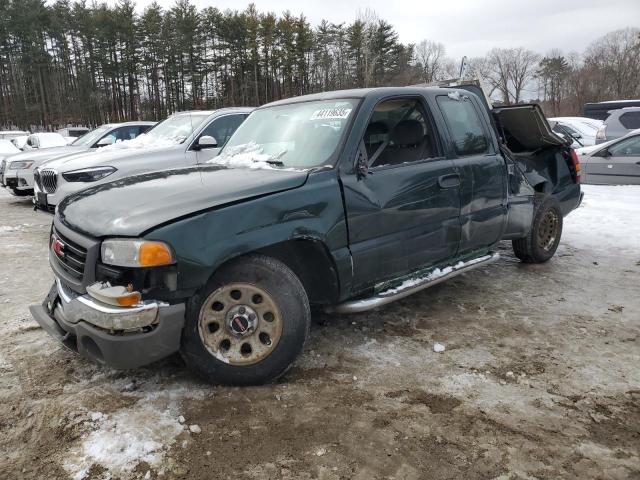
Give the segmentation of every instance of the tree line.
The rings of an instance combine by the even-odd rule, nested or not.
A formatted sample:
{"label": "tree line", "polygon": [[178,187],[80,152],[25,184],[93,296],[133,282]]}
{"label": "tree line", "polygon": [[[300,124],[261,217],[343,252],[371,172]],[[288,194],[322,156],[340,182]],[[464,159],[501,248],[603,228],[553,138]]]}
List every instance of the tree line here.
{"label": "tree line", "polygon": [[[138,14],[133,0],[120,0],[116,6],[80,0],[0,0],[0,128],[16,127],[34,130],[74,125],[94,125],[136,119],[161,119],[176,111],[230,106],[256,105],[291,96],[336,89],[427,83],[458,76],[458,62],[448,57],[443,44],[428,40],[415,44],[402,44],[393,26],[370,10],[359,13],[353,22],[337,24],[323,21],[313,27],[303,14],[259,12],[254,4],[239,12],[209,7],[199,10],[187,0],[178,0],[167,10],[155,2]],[[583,102],[639,96],[640,52],[638,30],[629,28],[599,39],[581,55],[554,51],[544,57],[523,48],[494,49],[483,58],[469,58],[466,76],[481,77],[494,98],[506,103],[519,102],[532,94],[526,90],[534,83],[545,107],[577,114]]]}

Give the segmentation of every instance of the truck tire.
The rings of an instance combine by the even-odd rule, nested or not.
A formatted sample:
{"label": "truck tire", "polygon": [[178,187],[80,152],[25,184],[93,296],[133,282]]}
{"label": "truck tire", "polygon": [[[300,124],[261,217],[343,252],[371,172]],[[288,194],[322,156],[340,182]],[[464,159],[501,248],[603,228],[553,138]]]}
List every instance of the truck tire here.
{"label": "truck tire", "polygon": [[298,277],[284,264],[272,258],[261,255],[250,255],[234,260],[217,271],[203,288],[187,303],[186,322],[182,337],[180,353],[189,367],[209,382],[224,385],[253,385],[267,383],[283,375],[302,351],[309,331],[311,314],[307,295]]}
{"label": "truck tire", "polygon": [[547,261],[554,256],[561,238],[563,225],[563,218],[559,203],[553,196],[536,195],[534,202],[535,211],[531,229],[529,233],[526,237],[512,240],[512,244],[515,255],[524,263],[542,263]]}

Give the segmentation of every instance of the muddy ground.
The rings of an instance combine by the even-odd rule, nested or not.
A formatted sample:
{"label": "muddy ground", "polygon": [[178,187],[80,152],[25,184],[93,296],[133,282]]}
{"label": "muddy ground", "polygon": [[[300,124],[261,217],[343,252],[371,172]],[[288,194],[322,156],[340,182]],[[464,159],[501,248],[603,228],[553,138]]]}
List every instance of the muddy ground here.
{"label": "muddy ground", "polygon": [[[47,237],[51,216],[32,211],[29,201],[0,194],[0,479],[134,478],[253,479],[477,479],[640,478],[640,239],[630,228],[640,222],[640,189],[626,189],[621,199],[632,198],[628,211],[605,212],[598,199],[612,196],[608,191],[590,190],[583,207],[566,219],[566,235],[555,259],[544,265],[521,265],[513,256],[508,243],[501,246],[502,260],[374,312],[349,316],[317,315],[303,356],[280,383],[257,388],[224,388],[205,385],[187,371],[177,357],[132,372],[119,372],[92,364],[61,348],[29,317],[28,304],[42,301],[53,279],[47,263]],[[444,353],[434,353],[434,341],[446,345]],[[189,426],[197,425],[201,433],[190,433]]]}

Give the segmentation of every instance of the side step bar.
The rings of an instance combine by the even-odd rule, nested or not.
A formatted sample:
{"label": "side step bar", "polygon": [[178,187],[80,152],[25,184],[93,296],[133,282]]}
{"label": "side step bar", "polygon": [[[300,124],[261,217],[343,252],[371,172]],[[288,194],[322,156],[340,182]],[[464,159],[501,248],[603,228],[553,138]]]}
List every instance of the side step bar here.
{"label": "side step bar", "polygon": [[388,289],[377,294],[369,298],[352,300],[347,301],[327,308],[327,312],[336,313],[357,313],[367,311],[390,303],[447,280],[460,274],[465,273],[474,269],[494,262],[500,258],[500,253],[491,253],[487,255],[465,262],[460,262],[455,265],[441,269],[436,269],[424,277],[405,281],[397,287]]}

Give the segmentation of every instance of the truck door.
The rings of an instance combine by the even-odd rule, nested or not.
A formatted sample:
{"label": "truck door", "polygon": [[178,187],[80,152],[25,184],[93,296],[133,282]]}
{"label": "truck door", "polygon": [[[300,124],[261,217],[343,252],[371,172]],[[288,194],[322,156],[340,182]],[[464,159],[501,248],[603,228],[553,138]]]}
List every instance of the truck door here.
{"label": "truck door", "polygon": [[456,157],[453,162],[461,180],[460,194],[461,214],[461,236],[459,254],[482,250],[496,243],[501,238],[507,213],[506,199],[507,177],[507,167],[503,157],[494,148],[489,129],[489,115],[482,115],[482,107],[470,96],[455,94],[444,94],[436,97],[437,104],[444,118]]}
{"label": "truck door", "polygon": [[455,257],[460,236],[459,213],[459,178],[452,161],[443,157],[440,141],[427,107],[422,97],[395,97],[377,103],[362,137],[356,163],[360,165],[355,171],[343,169],[341,176],[344,191],[350,247],[352,253],[355,289]]}
{"label": "truck door", "polygon": [[587,182],[599,184],[640,184],[640,135],[623,139],[587,159],[585,166]]}

